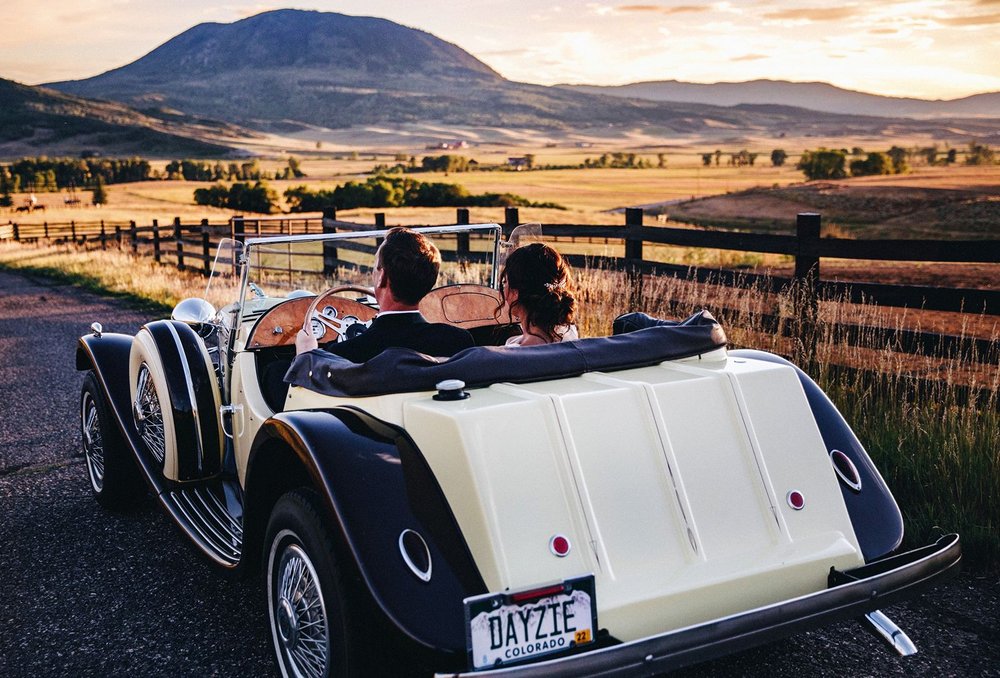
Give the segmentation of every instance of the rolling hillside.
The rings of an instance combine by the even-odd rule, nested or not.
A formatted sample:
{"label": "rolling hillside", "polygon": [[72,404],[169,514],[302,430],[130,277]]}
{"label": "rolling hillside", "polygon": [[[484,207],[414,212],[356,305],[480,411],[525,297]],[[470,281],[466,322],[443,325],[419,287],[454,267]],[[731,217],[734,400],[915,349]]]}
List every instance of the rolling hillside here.
{"label": "rolling hillside", "polygon": [[15,157],[35,155],[76,155],[85,151],[98,151],[106,155],[142,155],[147,157],[206,156],[228,155],[232,149],[213,140],[246,133],[231,126],[216,122],[195,119],[166,111],[141,112],[119,103],[89,100],[44,88],[28,86],[0,78],[0,157]]}
{"label": "rolling hillside", "polygon": [[933,129],[957,139],[982,137],[982,130],[963,126],[822,113],[791,107],[725,106],[632,99],[508,81],[469,53],[432,35],[382,19],[298,10],[275,10],[229,24],[206,23],[194,27],[128,65],[85,80],[53,83],[51,87],[76,95],[120,101],[141,108],[151,101],[189,114],[230,121],[254,129],[285,134],[314,127],[335,128],[429,122],[451,127],[484,127],[562,130],[652,129],[659,135],[729,140],[736,144],[747,135],[800,135],[835,137],[851,134],[881,135],[889,125],[905,131]]}
{"label": "rolling hillside", "polygon": [[953,100],[930,100],[883,96],[843,89],[823,82],[795,82],[768,80],[703,84],[670,80],[633,83],[619,86],[566,85],[559,86],[573,91],[666,102],[700,103],[719,106],[734,106],[744,104],[776,104],[838,114],[888,117],[893,118],[902,116],[926,118],[939,117],[1000,117],[1000,92],[980,94]]}

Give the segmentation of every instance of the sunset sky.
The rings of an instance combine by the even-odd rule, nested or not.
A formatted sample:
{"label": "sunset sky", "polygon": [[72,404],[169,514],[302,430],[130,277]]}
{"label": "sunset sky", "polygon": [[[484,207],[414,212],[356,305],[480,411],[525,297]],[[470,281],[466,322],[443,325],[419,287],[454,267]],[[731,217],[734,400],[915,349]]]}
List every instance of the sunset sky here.
{"label": "sunset sky", "polygon": [[671,79],[696,82],[739,81],[761,78],[828,82],[842,87],[880,94],[926,98],[953,98],[1000,89],[1000,0],[879,0],[832,2],[777,0],[734,0],[702,3],[690,0],[656,2],[569,0],[548,3],[535,0],[315,0],[310,3],[172,0],[4,0],[0,12],[5,28],[0,47],[0,76],[29,84],[89,77],[133,61],[179,33],[201,22],[229,23],[267,10],[289,7],[381,17],[432,33],[465,49],[510,79],[541,84],[570,83],[609,84]]}

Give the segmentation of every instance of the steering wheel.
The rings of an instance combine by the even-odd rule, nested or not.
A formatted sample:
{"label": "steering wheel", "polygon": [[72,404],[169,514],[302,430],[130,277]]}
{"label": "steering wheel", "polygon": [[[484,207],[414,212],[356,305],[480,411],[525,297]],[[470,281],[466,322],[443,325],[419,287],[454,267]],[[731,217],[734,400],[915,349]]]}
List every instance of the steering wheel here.
{"label": "steering wheel", "polygon": [[[377,312],[374,308],[355,300],[336,295],[346,292],[354,292],[373,297],[375,291],[371,288],[354,285],[343,285],[328,289],[315,297],[306,312],[302,328],[305,332],[311,332],[316,339],[325,343],[332,341],[343,341],[363,328],[357,327],[349,333],[349,328],[360,325],[366,328]],[[334,335],[333,339],[327,336],[331,331]]]}

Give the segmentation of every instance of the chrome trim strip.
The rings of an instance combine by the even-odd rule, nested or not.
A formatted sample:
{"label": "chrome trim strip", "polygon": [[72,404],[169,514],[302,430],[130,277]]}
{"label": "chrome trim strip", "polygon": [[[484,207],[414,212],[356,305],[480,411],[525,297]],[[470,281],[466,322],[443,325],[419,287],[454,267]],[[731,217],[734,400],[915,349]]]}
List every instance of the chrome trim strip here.
{"label": "chrome trim strip", "polygon": [[214,511],[211,508],[202,496],[198,488],[195,488],[187,493],[193,496],[204,507],[204,511],[200,510],[194,503],[190,495],[185,497],[191,506],[201,519],[204,526],[207,529],[221,541],[226,543],[230,548],[237,549],[240,541],[230,525],[226,525],[224,520]]}
{"label": "chrome trim strip", "polygon": [[[432,560],[430,552],[426,542],[422,536],[417,532],[408,528],[401,531],[398,541],[399,550],[404,561],[414,575],[424,582],[429,582],[432,575]],[[419,568],[412,560],[407,552],[404,543],[404,537],[410,532],[417,537],[426,554],[428,565],[426,572]]]}
{"label": "chrome trim strip", "polygon": [[868,623],[864,625],[877,636],[885,641],[902,656],[910,656],[918,652],[916,646],[902,630],[883,613],[879,610],[875,610],[866,614],[864,618]]}
{"label": "chrome trim strip", "polygon": [[196,520],[197,510],[191,503],[190,499],[184,495],[183,491],[169,493],[170,497],[180,513],[184,516],[191,528],[196,532],[204,546],[215,552],[217,556],[228,562],[235,564],[239,559],[241,552],[225,543],[213,538],[205,533],[202,527],[209,527],[202,521]]}
{"label": "chrome trim strip", "polygon": [[[244,243],[248,248],[257,245],[320,241],[349,239],[363,237],[384,237],[391,229],[381,229],[366,231],[362,230],[331,234],[327,233],[273,236],[257,238],[245,238]],[[434,235],[480,231],[495,231],[498,238],[502,232],[501,226],[496,223],[480,223],[482,224],[456,225],[413,229],[421,233]]]}
{"label": "chrome trim strip", "polygon": [[[860,492],[862,488],[860,473],[854,463],[847,454],[837,449],[832,449],[829,453],[830,459],[836,474],[841,481],[848,487],[856,492]],[[843,473],[834,459],[835,454],[840,455],[846,462],[853,472],[857,481],[852,480]]]}

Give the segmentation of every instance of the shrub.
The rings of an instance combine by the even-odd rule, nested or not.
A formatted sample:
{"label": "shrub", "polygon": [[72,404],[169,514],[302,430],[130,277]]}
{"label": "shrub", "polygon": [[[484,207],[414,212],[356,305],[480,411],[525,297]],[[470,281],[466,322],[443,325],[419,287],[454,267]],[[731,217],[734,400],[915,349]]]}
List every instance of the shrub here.
{"label": "shrub", "polygon": [[839,179],[847,176],[845,169],[846,153],[841,150],[834,150],[821,148],[816,151],[807,150],[802,155],[796,167],[804,172],[808,180],[831,179]]}

